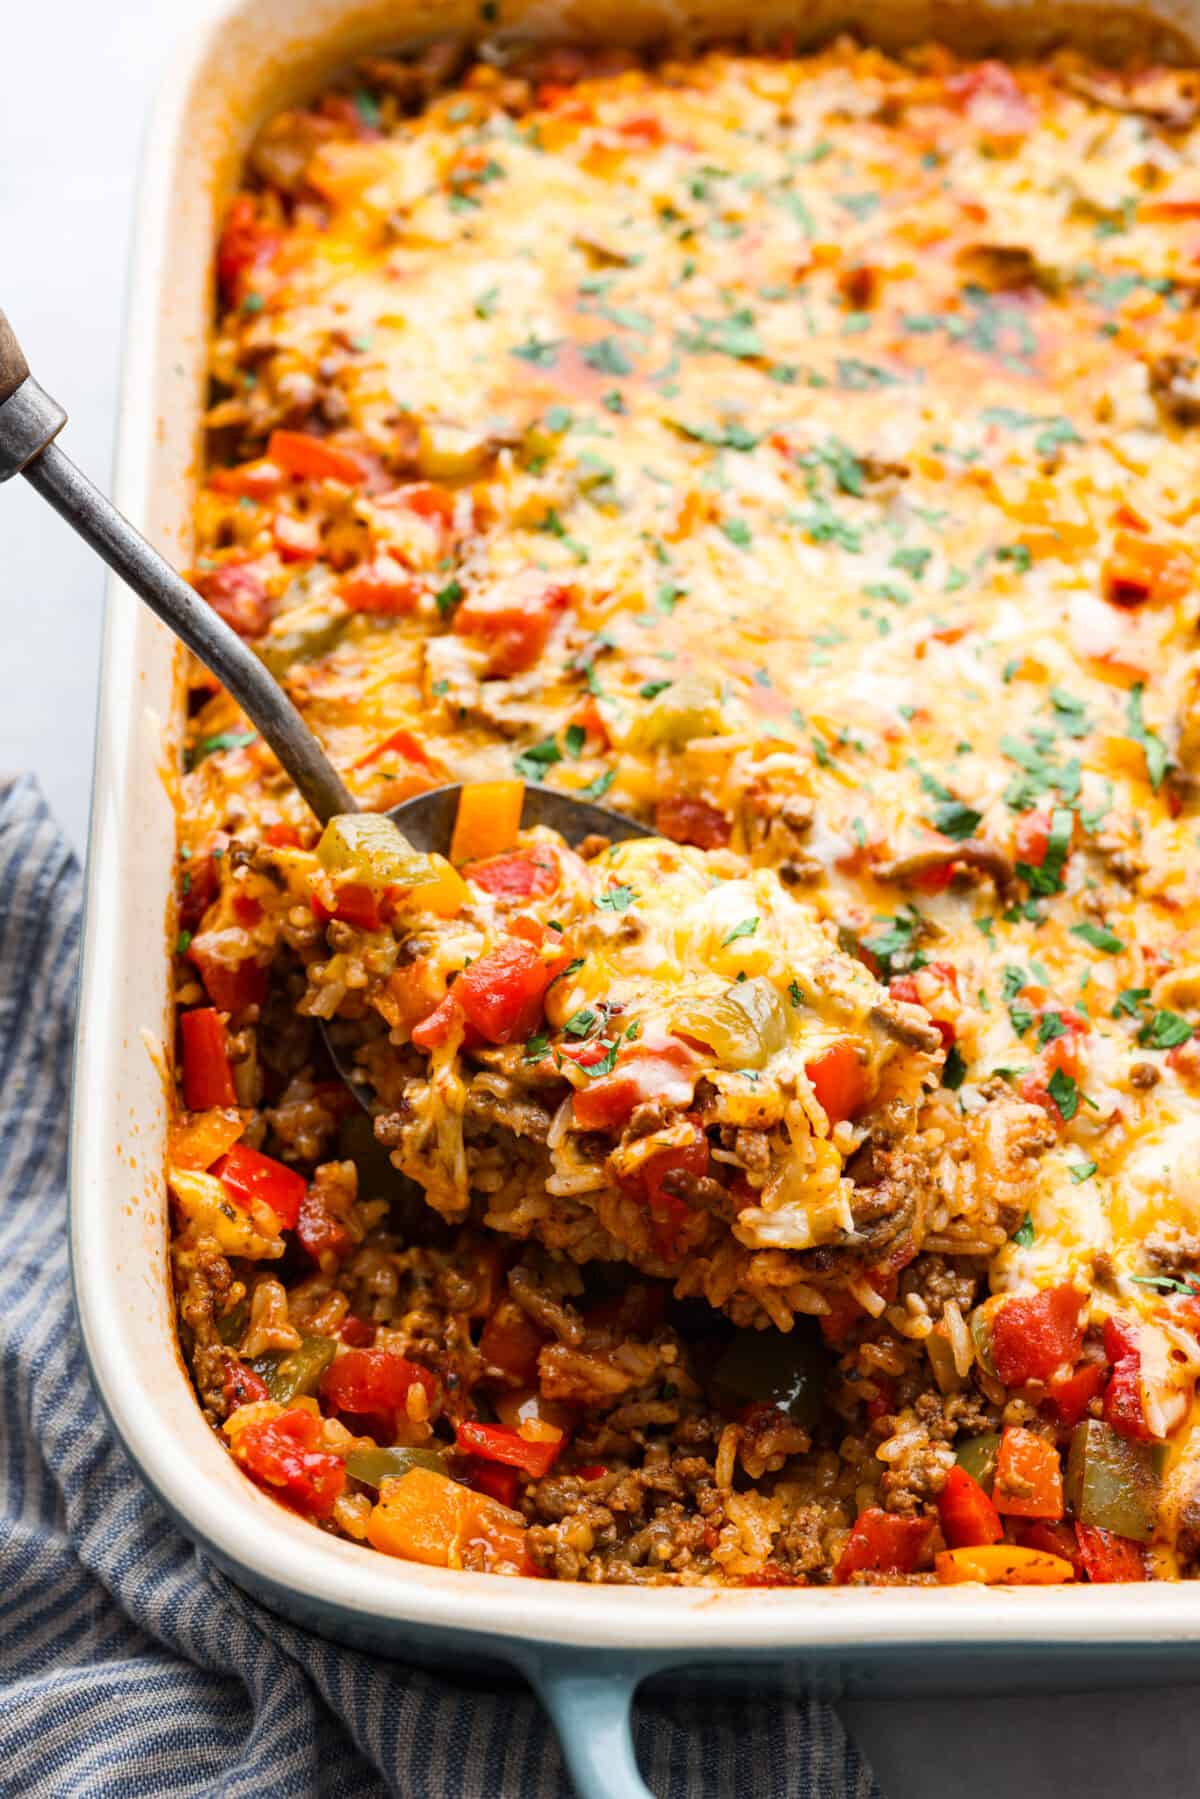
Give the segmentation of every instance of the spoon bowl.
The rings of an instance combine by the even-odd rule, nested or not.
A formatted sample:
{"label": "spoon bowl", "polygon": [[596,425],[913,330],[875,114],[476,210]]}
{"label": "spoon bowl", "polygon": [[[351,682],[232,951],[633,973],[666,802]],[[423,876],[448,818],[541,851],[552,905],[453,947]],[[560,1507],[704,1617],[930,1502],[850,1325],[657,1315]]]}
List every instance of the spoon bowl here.
{"label": "spoon bowl", "polygon": [[[522,830],[544,825],[557,833],[573,848],[596,834],[617,842],[654,834],[645,826],[603,806],[539,784],[526,784],[521,822]],[[415,849],[427,853],[448,854],[463,787],[458,782],[430,790],[401,803],[387,814]],[[341,1079],[368,1114],[378,1109],[373,1092],[361,1076],[354,1058],[362,1037],[354,1026],[338,1021],[321,1021],[321,1030],[327,1052]]]}

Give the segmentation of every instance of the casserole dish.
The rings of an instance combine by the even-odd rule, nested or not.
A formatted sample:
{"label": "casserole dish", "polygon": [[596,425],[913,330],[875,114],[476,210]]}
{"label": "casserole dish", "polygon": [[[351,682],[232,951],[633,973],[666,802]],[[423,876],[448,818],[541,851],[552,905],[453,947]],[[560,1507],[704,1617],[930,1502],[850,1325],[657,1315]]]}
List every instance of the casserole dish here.
{"label": "casserole dish", "polygon": [[[160,775],[175,759],[173,665],[169,647],[115,595],[108,643],[92,877],[93,921],[86,955],[75,1128],[75,1261],[86,1338],[101,1392],[137,1464],[181,1523],[242,1584],[296,1619],[384,1653],[468,1653],[521,1667],[565,1724],[568,1753],[583,1791],[638,1790],[623,1720],[634,1681],[679,1661],[716,1666],[732,1658],[775,1662],[789,1680],[859,1689],[946,1680],[967,1639],[978,1652],[972,1674],[988,1660],[987,1682],[1044,1677],[1028,1650],[1036,1642],[1078,1652],[1056,1663],[1076,1681],[1106,1644],[1139,1648],[1145,1672],[1196,1640],[1183,1591],[1156,1593],[1137,1607],[1119,1593],[1082,1599],[1009,1592],[985,1603],[982,1593],[873,1592],[817,1592],[792,1596],[690,1590],[651,1595],[590,1588],[577,1604],[548,1588],[512,1590],[480,1578],[391,1565],[369,1577],[361,1552],[261,1510],[263,1499],[240,1483],[203,1428],[174,1355],[163,1276],[163,1199],[158,1169],[165,1108],[158,1043],[166,1035],[166,981],[154,954],[129,963],[124,945],[154,943],[162,930],[173,817]],[[188,476],[207,316],[205,271],[215,218],[249,129],[266,113],[355,51],[422,31],[423,17],[398,19],[393,9],[315,6],[305,12],[302,43],[282,9],[214,14],[180,80],[168,93],[146,191],[143,244],[137,275],[120,500],[176,558],[185,558]],[[645,37],[685,21],[648,12],[604,21],[604,34]],[[1119,52],[1134,42],[1134,26],[1117,18],[1107,47]],[[911,30],[953,34],[953,15],[908,22]],[[973,13],[975,44],[995,39],[996,26]],[[552,21],[558,33],[579,36],[583,25],[569,17]],[[717,10],[689,22],[719,30]],[[438,12],[437,29],[470,23]],[[113,1194],[113,1145],[123,1191]]]}

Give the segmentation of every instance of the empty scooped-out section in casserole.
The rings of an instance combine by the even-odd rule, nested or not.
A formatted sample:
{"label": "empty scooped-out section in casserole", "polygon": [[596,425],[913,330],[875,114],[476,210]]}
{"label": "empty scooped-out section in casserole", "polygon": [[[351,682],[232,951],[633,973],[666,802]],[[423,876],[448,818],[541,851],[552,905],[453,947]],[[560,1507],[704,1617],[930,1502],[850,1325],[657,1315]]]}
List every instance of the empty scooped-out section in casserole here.
{"label": "empty scooped-out section in casserole", "polygon": [[[198,503],[195,585],[286,685],[368,816],[448,780],[468,783],[448,857],[421,855],[378,816],[315,824],[229,698],[194,666],[180,822],[178,1112],[169,1169],[181,1337],[206,1415],[259,1486],[329,1530],[410,1560],[561,1579],[688,1584],[1121,1581],[1192,1575],[1200,1552],[1200,1187],[1196,485],[1200,366],[1193,351],[1200,262],[1195,76],[1185,71],[963,62],[932,46],[897,60],[843,42],[812,56],[726,50],[664,58],[434,47],[372,62],[262,131],[218,242],[207,475]],[[522,782],[607,800],[656,834],[616,845],[520,831]],[[355,1055],[376,1105],[369,1119],[324,1058],[318,1019]]]}

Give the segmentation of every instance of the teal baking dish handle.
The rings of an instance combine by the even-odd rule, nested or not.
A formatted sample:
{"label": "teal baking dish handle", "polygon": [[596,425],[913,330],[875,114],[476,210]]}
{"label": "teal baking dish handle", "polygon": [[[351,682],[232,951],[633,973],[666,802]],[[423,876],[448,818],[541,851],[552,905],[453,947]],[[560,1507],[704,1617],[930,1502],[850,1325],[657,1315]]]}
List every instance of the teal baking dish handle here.
{"label": "teal baking dish handle", "polygon": [[524,1669],[554,1723],[577,1799],[654,1799],[638,1769],[633,1745],[631,1712],[635,1691],[640,1682],[666,1665],[660,1659],[617,1652],[574,1651],[558,1646],[535,1658],[523,1658]]}

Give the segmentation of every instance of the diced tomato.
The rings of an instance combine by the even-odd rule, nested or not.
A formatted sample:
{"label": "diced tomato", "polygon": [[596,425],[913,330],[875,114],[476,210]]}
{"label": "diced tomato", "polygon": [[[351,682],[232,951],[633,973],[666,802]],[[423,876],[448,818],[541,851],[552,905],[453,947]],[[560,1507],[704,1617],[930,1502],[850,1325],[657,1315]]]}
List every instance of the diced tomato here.
{"label": "diced tomato", "polygon": [[452,991],[410,1031],[411,1042],[419,1048],[428,1049],[439,1047],[444,1044],[455,1026],[462,1016],[461,1009]]}
{"label": "diced tomato", "polygon": [[531,1384],[536,1373],[539,1354],[547,1339],[513,1301],[505,1299],[485,1322],[479,1344],[480,1356],[491,1366],[499,1369],[523,1385]]}
{"label": "diced tomato", "polygon": [[923,1560],[928,1560],[935,1528],[934,1520],[923,1517],[902,1518],[872,1506],[859,1516],[842,1551],[834,1573],[835,1583],[844,1585],[857,1573],[912,1573]]}
{"label": "diced tomato", "polygon": [[263,834],[264,841],[273,847],[286,848],[302,848],[301,836],[294,826],[283,822],[278,822],[267,826]]}
{"label": "diced tomato", "polygon": [[1122,1436],[1135,1440],[1148,1441],[1152,1436],[1145,1417],[1141,1381],[1141,1359],[1136,1338],[1132,1332],[1114,1318],[1109,1318],[1104,1323],[1103,1338],[1105,1351],[1112,1364],[1112,1373],[1104,1394],[1103,1415],[1105,1421]]}
{"label": "diced tomato", "polygon": [[365,465],[359,457],[323,438],[305,432],[277,429],[271,432],[267,448],[267,457],[294,478],[315,481],[330,480],[349,486],[362,485],[366,474]]}
{"label": "diced tomato", "polygon": [[1003,1431],[997,1459],[992,1498],[997,1512],[1020,1517],[1059,1519],[1064,1515],[1064,1498],[1061,1460],[1055,1444],[1022,1427],[1009,1427]]}
{"label": "diced tomato", "polygon": [[267,970],[251,959],[233,963],[224,962],[209,952],[202,937],[196,937],[188,948],[187,957],[196,967],[206,990],[215,1007],[224,1013],[236,1014],[251,1005],[260,1005],[266,996],[268,981]]}
{"label": "diced tomato", "polygon": [[237,923],[249,929],[257,925],[263,917],[263,909],[261,903],[253,896],[240,891],[235,891],[232,897],[232,910]]}
{"label": "diced tomato", "polygon": [[503,1044],[529,1037],[542,1019],[544,996],[558,969],[524,942],[509,940],[468,965],[456,982],[452,994],[466,1018],[490,1044]]}
{"label": "diced tomato", "polygon": [[215,1008],[198,1008],[182,1014],[179,1021],[182,1044],[182,1083],[185,1106],[192,1111],[201,1111],[216,1107],[235,1107],[237,1101],[227,1049],[224,1025]]}
{"label": "diced tomato", "polygon": [[231,1353],[226,1352],[223,1358],[224,1368],[222,1395],[227,1415],[243,1405],[257,1403],[270,1398],[269,1390],[264,1380],[251,1368],[241,1362]]}
{"label": "diced tomato", "polygon": [[381,923],[380,896],[364,883],[343,882],[333,888],[334,903],[331,910],[315,891],[310,902],[313,913],[319,922],[326,923],[333,919],[367,930],[377,930]]}
{"label": "diced tomato", "polygon": [[240,194],[233,203],[220,234],[216,263],[218,282],[222,298],[227,305],[239,304],[253,286],[252,277],[270,264],[280,245],[279,234],[265,225],[259,218],[256,200],[251,194]]}
{"label": "diced tomato", "polygon": [[480,639],[489,649],[489,672],[498,675],[511,675],[529,669],[540,659],[556,617],[568,606],[571,596],[569,588],[549,581],[540,571],[531,568],[497,582],[487,590],[468,595],[458,607],[453,624],[456,634]]}
{"label": "diced tomato", "polygon": [[213,491],[232,496],[249,498],[261,502],[276,496],[287,484],[287,474],[276,464],[265,458],[258,458],[232,467],[215,469],[208,475],[208,485]]}
{"label": "diced tomato", "polygon": [[1099,1584],[1138,1582],[1147,1579],[1143,1550],[1140,1544],[1101,1527],[1075,1522],[1075,1531],[1082,1563],[1090,1581]]}
{"label": "diced tomato", "polygon": [[368,1348],[374,1343],[376,1332],[376,1325],[353,1314],[348,1314],[339,1329],[338,1334],[341,1341],[352,1348]]}
{"label": "diced tomato", "polygon": [[1108,1379],[1108,1369],[1104,1363],[1097,1361],[1082,1361],[1072,1372],[1055,1374],[1049,1381],[1043,1404],[1061,1426],[1069,1430],[1087,1414],[1090,1402],[1102,1392]]}
{"label": "diced tomato", "polygon": [[854,1118],[866,1102],[868,1091],[866,1071],[855,1046],[846,1044],[835,1044],[805,1065],[805,1071],[812,1085],[818,1102],[826,1113],[831,1125]]}
{"label": "diced tomato", "polygon": [[272,1489],[297,1510],[314,1517],[328,1517],[345,1484],[345,1467],[339,1458],[316,1448],[322,1432],[321,1420],[307,1409],[295,1408],[271,1420],[248,1425],[235,1439],[234,1454],[255,1480]]}
{"label": "diced tomato", "polygon": [[1156,542],[1145,536],[1126,531],[1117,531],[1112,549],[1103,566],[1102,581],[1104,597],[1112,604],[1125,608],[1137,607],[1147,602],[1174,603],[1186,597],[1193,587],[1193,569],[1189,558],[1180,548]]}
{"label": "diced tomato", "polygon": [[350,1349],[337,1357],[322,1377],[320,1385],[323,1398],[336,1410],[359,1416],[391,1419],[406,1411],[409,1392],[416,1385],[422,1386],[430,1406],[438,1399],[438,1384],[435,1376],[422,1366],[400,1355],[381,1349]]}
{"label": "diced tomato", "polygon": [[942,1530],[949,1548],[966,1547],[997,1542],[1003,1537],[1003,1526],[995,1506],[979,1484],[966,1470],[956,1464],[948,1472],[945,1485],[937,1503]]}
{"label": "diced tomato", "polygon": [[270,621],[272,609],[263,574],[255,564],[238,558],[225,561],[215,568],[198,573],[192,582],[196,590],[231,629],[243,637],[255,637],[265,631]]}
{"label": "diced tomato", "polygon": [[461,1421],[457,1427],[455,1448],[458,1453],[479,1457],[519,1469],[534,1478],[540,1478],[547,1473],[566,1442],[565,1435],[540,1441],[527,1439],[513,1429],[471,1421]]}
{"label": "diced tomato", "polygon": [[1043,809],[1020,814],[1016,822],[1014,836],[1014,846],[1017,859],[1031,866],[1040,867],[1044,861],[1047,853],[1052,825],[1051,814]]}
{"label": "diced tomato", "polygon": [[553,853],[539,846],[535,849],[518,851],[468,865],[464,872],[467,879],[495,897],[527,899],[545,898],[557,890],[561,880],[561,869]]}
{"label": "diced tomato", "polygon": [[341,1259],[353,1247],[353,1240],[344,1223],[333,1214],[314,1188],[308,1188],[301,1202],[295,1228],[299,1243],[318,1265],[326,1255]]}
{"label": "diced tomato", "polygon": [[284,562],[292,562],[313,559],[320,553],[321,537],[318,521],[314,518],[300,518],[284,512],[277,512],[272,522],[272,541]]}
{"label": "diced tomato", "polygon": [[[575,1123],[581,1130],[610,1129],[623,1125],[639,1104],[660,1096],[670,1105],[690,1104],[694,1088],[696,1059],[694,1052],[676,1038],[657,1046],[636,1042],[624,1048],[614,1072],[590,1080],[586,1086],[576,1088],[572,1102]],[[601,1047],[591,1043],[570,1055],[579,1066],[585,1066],[584,1049],[593,1052],[599,1047],[601,1060],[606,1052]]]}
{"label": "diced tomato", "polygon": [[991,1321],[991,1355],[999,1377],[1007,1386],[1019,1386],[1034,1380],[1049,1382],[1055,1373],[1078,1360],[1083,1338],[1081,1315],[1085,1296],[1068,1283],[1030,1296],[1010,1299],[997,1309]]}
{"label": "diced tomato", "polygon": [[732,823],[726,814],[701,798],[680,794],[665,797],[657,802],[655,813],[655,827],[659,834],[674,841],[707,850],[725,847],[731,841]]}
{"label": "diced tomato", "polygon": [[268,1206],[285,1229],[295,1229],[307,1188],[303,1176],[279,1161],[239,1142],[234,1145],[213,1169],[233,1198],[244,1209],[248,1209],[251,1201],[257,1200]]}
{"label": "diced tomato", "polygon": [[511,1510],[518,1506],[519,1478],[517,1469],[495,1461],[489,1461],[479,1457],[472,1457],[465,1461],[463,1468],[463,1477],[475,1490],[485,1494]]}
{"label": "diced tomato", "polygon": [[702,1177],[708,1173],[710,1159],[708,1141],[698,1118],[689,1114],[692,1137],[691,1142],[662,1149],[647,1158],[640,1168],[635,1184],[648,1210],[657,1247],[663,1255],[675,1253],[679,1229],[690,1217],[690,1208],[682,1197],[668,1189],[669,1176],[679,1173]]}
{"label": "diced tomato", "polygon": [[339,596],[351,611],[387,616],[400,616],[412,613],[418,605],[423,592],[421,585],[390,556],[382,555],[370,562],[362,564],[343,578],[338,587]]}

